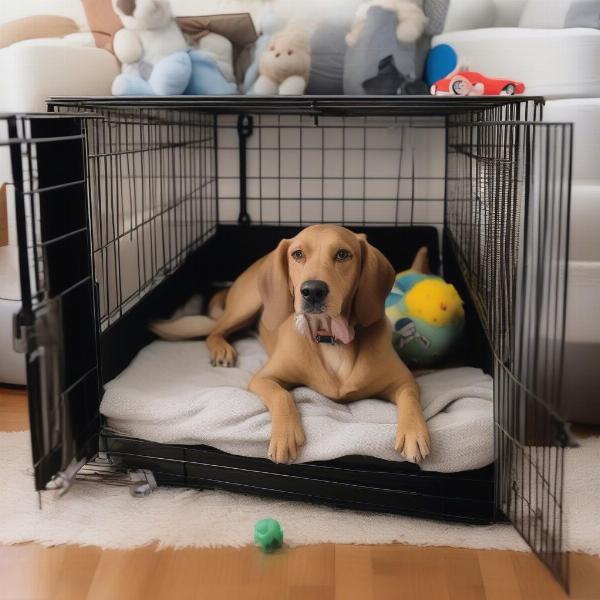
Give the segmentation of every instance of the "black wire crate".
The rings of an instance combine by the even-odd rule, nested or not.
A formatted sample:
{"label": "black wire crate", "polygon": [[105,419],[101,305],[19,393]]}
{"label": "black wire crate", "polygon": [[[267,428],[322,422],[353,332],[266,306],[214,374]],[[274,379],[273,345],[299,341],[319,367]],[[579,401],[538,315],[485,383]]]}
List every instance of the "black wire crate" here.
{"label": "black wire crate", "polygon": [[496,433],[496,503],[561,581],[567,582],[568,563],[562,551],[562,490],[564,447],[571,443],[560,415],[561,388],[568,266],[571,126],[564,124],[501,122],[467,124],[458,117],[450,117],[448,128],[448,170],[453,180],[449,183],[446,209],[446,230],[484,327],[493,354]]}
{"label": "black wire crate", "polygon": [[[565,586],[568,573],[562,530],[562,477],[564,448],[571,443],[560,411],[568,251],[571,126],[541,122],[543,100],[524,97],[437,98],[431,97],[306,97],[54,98],[48,102],[53,115],[7,116],[5,142],[11,153],[24,306],[17,320],[18,339],[27,356],[37,489],[60,476],[67,486],[82,465],[100,451],[123,467],[152,469],[159,484],[223,489],[476,524],[508,519]],[[452,281],[464,298],[468,317],[462,362],[490,373],[494,378],[495,463],[477,471],[451,474],[426,472],[412,465],[349,456],[324,463],[278,466],[265,459],[234,456],[203,446],[168,445],[127,438],[105,428],[99,410],[103,385],[119,374],[152,338],[146,326],[150,319],[167,316],[195,293],[209,294],[215,283],[233,279],[252,262],[305,225],[327,221],[365,232],[399,270],[407,268],[419,246],[428,245],[433,269]]]}

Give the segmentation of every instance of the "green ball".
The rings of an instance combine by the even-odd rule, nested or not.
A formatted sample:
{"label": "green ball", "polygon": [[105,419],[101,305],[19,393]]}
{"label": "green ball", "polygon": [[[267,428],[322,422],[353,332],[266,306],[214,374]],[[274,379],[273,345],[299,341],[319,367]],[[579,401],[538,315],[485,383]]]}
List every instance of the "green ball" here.
{"label": "green ball", "polygon": [[282,547],[283,541],[283,531],[278,521],[271,518],[267,518],[259,521],[255,524],[254,531],[254,538],[255,542],[261,549],[264,553],[270,553]]}

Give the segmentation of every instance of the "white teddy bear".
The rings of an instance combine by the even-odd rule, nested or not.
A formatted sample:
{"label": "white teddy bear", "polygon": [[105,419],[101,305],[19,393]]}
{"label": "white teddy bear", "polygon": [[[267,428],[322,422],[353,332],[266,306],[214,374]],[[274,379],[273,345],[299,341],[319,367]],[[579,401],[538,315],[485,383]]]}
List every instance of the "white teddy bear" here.
{"label": "white teddy bear", "polygon": [[114,95],[174,95],[183,93],[189,83],[192,73],[192,64],[188,51],[188,45],[172,14],[168,0],[112,0],[114,9],[121,19],[124,27],[116,33],[113,43],[114,52],[123,65],[122,73],[113,82],[112,90]]}
{"label": "white teddy bear", "polygon": [[252,93],[262,95],[278,94],[283,95],[300,95],[304,93],[310,73],[311,60],[309,34],[304,28],[291,25],[274,34],[270,39],[267,47],[260,58],[259,67],[260,74],[254,86]]}

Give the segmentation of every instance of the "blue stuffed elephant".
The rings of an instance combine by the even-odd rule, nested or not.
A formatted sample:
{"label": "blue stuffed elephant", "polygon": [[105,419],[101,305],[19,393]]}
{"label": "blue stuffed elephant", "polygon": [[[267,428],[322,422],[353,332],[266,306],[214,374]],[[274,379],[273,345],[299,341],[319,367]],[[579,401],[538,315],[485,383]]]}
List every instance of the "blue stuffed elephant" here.
{"label": "blue stuffed elephant", "polygon": [[124,71],[113,80],[112,91],[114,95],[160,95],[203,94],[235,94],[238,86],[232,81],[233,75],[228,79],[223,72],[231,68],[231,43],[224,37],[214,33],[205,36],[203,41],[204,47],[197,49],[190,49],[187,41],[172,15],[169,0],[114,0],[113,6],[124,27],[116,33],[113,42],[113,48],[116,56],[124,66]]}
{"label": "blue stuffed elephant", "polygon": [[115,78],[112,89],[113,95],[166,95],[229,95],[237,93],[237,86],[225,78],[212,54],[202,50],[190,50],[174,53],[160,60],[154,67],[142,61]]}

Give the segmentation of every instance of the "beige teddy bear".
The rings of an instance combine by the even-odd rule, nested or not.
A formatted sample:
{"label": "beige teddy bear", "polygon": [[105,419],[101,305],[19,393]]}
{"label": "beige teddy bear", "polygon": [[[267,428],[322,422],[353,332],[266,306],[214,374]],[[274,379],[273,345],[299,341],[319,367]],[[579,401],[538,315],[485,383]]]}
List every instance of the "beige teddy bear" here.
{"label": "beige teddy bear", "polygon": [[255,84],[253,92],[260,95],[302,95],[308,82],[311,61],[309,36],[306,30],[297,26],[289,26],[272,36],[268,46],[261,57],[259,65],[260,75]]}

